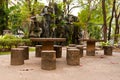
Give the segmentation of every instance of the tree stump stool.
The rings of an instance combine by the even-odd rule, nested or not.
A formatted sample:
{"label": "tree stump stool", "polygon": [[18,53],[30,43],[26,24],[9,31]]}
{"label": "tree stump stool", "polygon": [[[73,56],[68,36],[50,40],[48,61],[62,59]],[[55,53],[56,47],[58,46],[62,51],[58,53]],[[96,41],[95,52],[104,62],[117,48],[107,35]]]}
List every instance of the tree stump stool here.
{"label": "tree stump stool", "polygon": [[66,53],[68,50],[69,49],[78,49],[75,47],[69,47],[69,46],[65,49],[67,50]]}
{"label": "tree stump stool", "polygon": [[41,56],[42,60],[41,58],[41,68],[45,70],[52,70],[56,69],[56,52],[53,50],[43,50]]}
{"label": "tree stump stool", "polygon": [[19,48],[23,48],[24,50],[23,54],[24,58],[24,60],[30,59],[29,58],[29,47],[27,46],[19,46]]}
{"label": "tree stump stool", "polygon": [[56,52],[56,58],[61,58],[62,54],[62,46],[58,45],[54,45],[54,49]]}
{"label": "tree stump stool", "polygon": [[104,49],[104,55],[112,56],[112,46],[105,46],[103,47]]}
{"label": "tree stump stool", "polygon": [[83,57],[83,47],[81,46],[77,46],[77,47],[80,51],[80,58]]}
{"label": "tree stump stool", "polygon": [[24,64],[24,56],[23,58],[24,49],[22,48],[12,48],[11,51],[11,65],[20,65]]}
{"label": "tree stump stool", "polygon": [[69,47],[75,47],[77,45],[75,44],[69,44]]}
{"label": "tree stump stool", "polygon": [[35,56],[37,57],[41,57],[42,45],[36,45],[35,52]]}
{"label": "tree stump stool", "polygon": [[79,65],[80,61],[80,53],[79,49],[69,49],[68,48],[66,58],[68,66],[69,65]]}

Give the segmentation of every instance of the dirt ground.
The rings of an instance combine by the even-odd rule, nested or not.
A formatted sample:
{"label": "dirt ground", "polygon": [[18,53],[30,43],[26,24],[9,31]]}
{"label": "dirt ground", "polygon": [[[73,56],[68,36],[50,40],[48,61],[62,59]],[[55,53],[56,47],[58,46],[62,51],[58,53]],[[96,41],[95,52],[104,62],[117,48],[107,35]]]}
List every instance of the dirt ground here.
{"label": "dirt ground", "polygon": [[103,55],[103,51],[96,51],[96,55],[91,57],[92,56],[86,56],[84,51],[84,58],[83,56],[80,60],[80,65],[78,66],[71,66],[66,64],[66,49],[64,46],[63,51],[62,58],[56,59],[56,63],[57,65],[56,70],[46,71],[41,69],[41,58],[36,58],[34,52],[32,53],[30,53],[30,57],[29,60],[25,60],[25,64],[20,66],[11,66],[10,63],[10,55],[1,55],[0,58],[0,80],[120,80],[120,52],[113,52],[113,56],[107,56]]}

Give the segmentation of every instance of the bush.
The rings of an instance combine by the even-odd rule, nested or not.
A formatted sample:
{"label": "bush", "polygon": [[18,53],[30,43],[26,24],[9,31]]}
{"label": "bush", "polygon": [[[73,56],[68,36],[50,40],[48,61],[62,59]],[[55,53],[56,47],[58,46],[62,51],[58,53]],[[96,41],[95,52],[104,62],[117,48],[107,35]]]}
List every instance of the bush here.
{"label": "bush", "polygon": [[1,38],[4,39],[22,39],[11,34],[6,34]]}
{"label": "bush", "polygon": [[29,39],[23,39],[15,36],[11,34],[5,34],[4,36],[0,36],[0,50],[5,50],[3,49],[8,50],[6,49],[10,50],[13,46],[14,47],[25,45],[30,45],[31,43]]}
{"label": "bush", "polygon": [[2,48],[8,47],[6,48],[16,47],[20,45],[30,45],[31,43],[29,39],[0,39],[0,46],[2,46]]}

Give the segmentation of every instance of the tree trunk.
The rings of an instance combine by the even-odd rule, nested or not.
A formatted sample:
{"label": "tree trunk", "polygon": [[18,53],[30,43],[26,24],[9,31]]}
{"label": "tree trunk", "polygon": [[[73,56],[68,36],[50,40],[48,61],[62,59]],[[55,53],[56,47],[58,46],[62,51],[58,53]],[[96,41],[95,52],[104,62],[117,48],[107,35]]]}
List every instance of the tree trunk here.
{"label": "tree trunk", "polygon": [[115,12],[115,26],[116,24],[115,31],[115,37],[114,38],[115,42],[118,42],[118,38],[119,30],[119,20],[118,22],[120,15],[120,11],[118,15],[117,14],[116,10]]}
{"label": "tree trunk", "polygon": [[114,17],[115,7],[116,0],[114,0],[113,3],[112,11],[112,15],[109,23],[109,29],[108,36],[108,40],[112,39],[111,38],[111,28],[113,17]]}
{"label": "tree trunk", "polygon": [[107,40],[107,28],[106,15],[106,9],[105,4],[105,0],[102,0],[102,6],[103,12],[102,10],[103,16],[103,27],[104,37],[105,43]]}

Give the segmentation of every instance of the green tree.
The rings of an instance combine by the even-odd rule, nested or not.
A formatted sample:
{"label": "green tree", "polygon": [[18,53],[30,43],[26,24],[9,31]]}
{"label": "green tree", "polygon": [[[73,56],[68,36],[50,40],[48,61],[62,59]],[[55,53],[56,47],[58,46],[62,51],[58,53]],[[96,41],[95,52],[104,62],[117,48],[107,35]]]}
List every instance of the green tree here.
{"label": "green tree", "polygon": [[[102,11],[101,7],[97,7],[100,6],[100,1],[98,0],[88,1],[90,0],[84,0],[86,1],[79,0],[79,2],[81,6],[81,10],[78,14],[79,21],[79,25],[83,28],[84,32],[84,36],[82,37],[87,38],[89,37],[90,38],[100,39],[101,38],[101,34],[98,34],[101,32],[101,28],[103,28],[99,25],[101,25],[103,21],[102,22],[102,18],[101,14],[102,16]],[[95,29],[98,31],[93,30]]]}
{"label": "green tree", "polygon": [[7,29],[8,25],[8,0],[1,0],[0,3],[0,35],[3,34],[3,30]]}
{"label": "green tree", "polygon": [[29,30],[30,20],[31,16],[35,16],[36,14],[40,14],[41,12],[41,10],[44,6],[45,5],[41,3],[36,0],[29,0],[23,1],[25,0],[21,0],[16,2],[18,3],[16,4],[12,2],[13,7],[12,5],[9,9],[10,10],[9,17],[9,27],[13,32],[13,33],[17,34],[18,29],[22,28],[21,29],[23,30],[24,34],[27,34],[28,36]]}

